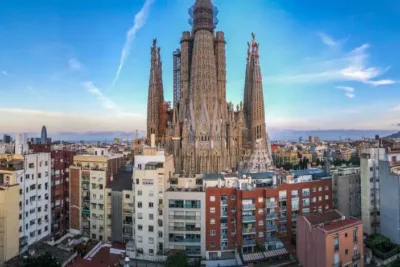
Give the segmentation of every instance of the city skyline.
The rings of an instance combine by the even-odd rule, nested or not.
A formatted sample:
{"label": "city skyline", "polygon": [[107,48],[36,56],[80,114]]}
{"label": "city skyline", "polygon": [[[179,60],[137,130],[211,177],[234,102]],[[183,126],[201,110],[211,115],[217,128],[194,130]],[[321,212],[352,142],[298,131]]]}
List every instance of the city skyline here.
{"label": "city skyline", "polygon": [[[0,124],[4,132],[27,132],[38,131],[42,125],[46,125],[50,132],[124,131],[145,130],[150,59],[150,49],[153,38],[157,38],[162,53],[165,100],[172,100],[172,53],[179,45],[180,31],[189,30],[187,10],[194,1],[181,1],[149,0],[145,1],[121,1],[118,8],[106,3],[99,3],[95,6],[88,6],[77,1],[67,3],[35,5],[27,1],[23,9],[16,10],[16,3],[6,2],[0,13],[0,32],[7,41],[0,44],[0,87],[2,91]],[[239,105],[244,89],[245,65],[248,36],[254,31],[262,50],[260,57],[263,78],[267,131],[277,131],[287,129],[305,130],[326,129],[379,129],[398,130],[400,106],[395,99],[399,94],[396,90],[398,78],[397,64],[399,56],[386,52],[394,49],[399,37],[394,34],[400,24],[391,20],[398,12],[393,1],[382,1],[379,6],[369,3],[358,6],[361,1],[353,1],[351,7],[343,0],[326,4],[290,1],[283,3],[257,0],[253,5],[247,5],[242,1],[227,2],[215,0],[214,4],[220,9],[218,30],[224,30],[227,42],[227,99]],[[388,32],[381,32],[384,27]]]}

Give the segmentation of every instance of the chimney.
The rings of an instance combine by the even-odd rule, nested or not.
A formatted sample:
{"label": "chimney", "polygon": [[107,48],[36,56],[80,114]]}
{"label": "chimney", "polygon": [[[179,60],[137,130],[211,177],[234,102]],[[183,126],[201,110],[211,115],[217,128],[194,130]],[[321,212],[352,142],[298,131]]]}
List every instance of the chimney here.
{"label": "chimney", "polygon": [[155,148],[155,134],[151,134],[151,148]]}

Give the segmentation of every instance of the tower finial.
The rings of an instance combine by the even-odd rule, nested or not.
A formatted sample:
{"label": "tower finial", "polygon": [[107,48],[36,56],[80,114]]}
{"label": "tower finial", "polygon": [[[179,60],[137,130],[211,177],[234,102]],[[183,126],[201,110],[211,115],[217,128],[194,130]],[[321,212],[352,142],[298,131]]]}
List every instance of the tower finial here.
{"label": "tower finial", "polygon": [[157,38],[153,39],[153,47],[156,47],[157,39],[155,39]]}
{"label": "tower finial", "polygon": [[254,44],[255,40],[256,37],[254,33],[251,33],[252,37],[252,41]]}

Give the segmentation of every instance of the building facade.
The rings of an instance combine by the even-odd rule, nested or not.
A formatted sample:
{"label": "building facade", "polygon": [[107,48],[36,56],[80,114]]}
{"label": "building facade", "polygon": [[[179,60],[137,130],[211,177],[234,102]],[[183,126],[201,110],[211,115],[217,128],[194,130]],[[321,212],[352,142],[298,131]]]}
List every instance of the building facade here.
{"label": "building facade", "polygon": [[340,211],[344,216],[349,217],[353,217],[361,219],[361,174],[360,167],[341,167],[336,170],[332,171],[333,200],[333,204],[334,208]]}
{"label": "building facade", "polygon": [[331,266],[337,267],[346,266],[363,267],[364,263],[363,259],[364,251],[362,221],[351,218],[347,218],[334,209],[323,214],[314,214],[306,216],[299,216],[298,220],[296,253],[300,266],[312,267]]}
{"label": "building facade", "polygon": [[[230,169],[236,169],[240,161],[250,154],[256,140],[261,139],[270,156],[269,138],[266,132],[262,78],[259,59],[259,45],[256,41],[253,33],[252,40],[248,45],[244,98],[244,103],[236,106],[226,101],[226,64],[225,47],[226,43],[224,33],[220,31],[215,32],[217,21],[217,8],[212,5],[211,0],[196,0],[195,4],[189,9],[192,31],[183,31],[180,50],[174,51],[174,105],[172,110],[166,110],[167,114],[160,114],[163,97],[161,75],[161,64],[159,51],[154,40],[151,52],[151,64],[147,123],[148,135],[154,133],[159,140],[165,136],[169,137],[166,143],[169,152],[174,154],[175,172],[187,177],[203,173],[216,173]],[[165,135],[160,136],[166,127]]]}
{"label": "building facade", "polygon": [[380,230],[383,235],[389,238],[393,243],[400,244],[400,232],[399,234],[400,224],[399,220],[400,212],[398,203],[400,203],[400,150],[395,151],[389,151],[384,160],[379,161],[379,172],[380,200]]}
{"label": "building facade", "polygon": [[18,205],[20,197],[19,195],[20,189],[17,179],[17,172],[23,169],[23,164],[2,163],[0,166],[0,267],[5,262],[19,254],[19,215],[20,209]]}
{"label": "building facade", "polygon": [[229,258],[234,257],[235,249],[239,248],[240,252],[245,254],[255,252],[257,246],[261,246],[268,250],[273,250],[283,247],[281,239],[290,239],[295,236],[298,215],[306,215],[317,212],[321,213],[332,208],[332,184],[330,176],[318,171],[295,171],[291,173],[285,172],[270,172],[241,175],[236,174],[220,175],[206,175],[203,179],[205,185],[206,197],[206,258],[212,260]]}
{"label": "building facade", "polygon": [[100,153],[99,156],[85,155],[76,155],[73,159],[73,165],[70,166],[69,189],[70,212],[69,213],[70,231],[95,240],[105,241],[111,238],[111,228],[109,227],[111,218],[111,207],[108,206],[106,187],[111,181],[111,177],[117,174],[122,166],[124,166],[124,159],[122,154],[118,154],[114,155],[105,153],[105,150],[95,148],[95,152]]}
{"label": "building facade", "polygon": [[168,182],[174,172],[173,155],[166,156],[163,150],[158,150],[155,146],[155,136],[153,133],[151,146],[143,148],[143,155],[135,155],[133,174],[134,209],[134,227],[133,231],[134,235],[134,249],[136,252],[136,258],[155,261],[162,260],[162,255],[166,249],[166,241],[167,237],[165,229],[167,227],[165,217],[165,203],[166,199],[165,194]]}
{"label": "building facade", "polygon": [[379,160],[385,159],[385,148],[363,148],[360,160],[361,176],[361,200],[363,228],[365,234],[380,233],[380,196],[379,183],[380,179],[379,174]]}

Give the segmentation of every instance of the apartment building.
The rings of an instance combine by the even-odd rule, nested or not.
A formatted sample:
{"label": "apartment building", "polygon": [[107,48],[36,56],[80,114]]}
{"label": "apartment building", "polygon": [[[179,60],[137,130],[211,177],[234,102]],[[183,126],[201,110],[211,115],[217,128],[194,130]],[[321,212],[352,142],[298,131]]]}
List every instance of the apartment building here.
{"label": "apartment building", "polygon": [[111,183],[107,185],[106,191],[107,195],[107,203],[108,211],[107,218],[110,219],[107,224],[108,230],[112,233],[109,237],[108,241],[126,243],[133,239],[133,205],[134,201],[133,199],[132,176],[132,171],[124,169],[112,177]]}
{"label": "apartment building", "polygon": [[385,148],[363,148],[360,161],[361,175],[361,203],[362,213],[363,229],[365,234],[380,233],[380,199],[379,180],[380,182],[378,160],[385,160]]}
{"label": "apartment building", "polygon": [[361,219],[361,172],[360,167],[340,167],[336,169],[331,171],[332,178],[333,198],[333,207],[341,212],[344,216],[349,217],[353,217]]}
{"label": "apartment building", "polygon": [[332,208],[332,186],[331,177],[320,170],[312,169],[313,170],[293,171],[289,172],[283,171],[272,171],[261,173],[204,175],[203,179],[206,195],[206,258],[210,260],[233,258],[236,247],[243,254],[255,252],[257,246],[261,246],[268,250],[273,250],[283,247],[281,240],[283,238],[289,239],[296,236],[296,223],[298,215],[307,215],[311,213],[321,213]]}
{"label": "apartment building", "polygon": [[195,178],[177,177],[172,177],[169,183],[169,187],[165,193],[165,202],[164,213],[168,223],[165,223],[165,241],[167,250],[184,250],[189,257],[198,258],[204,258],[206,255],[206,242],[207,220],[205,211],[207,206],[206,197],[204,190],[203,182],[200,177]]}
{"label": "apartment building", "polygon": [[51,157],[50,153],[33,153],[24,155],[24,173],[19,177],[20,191],[20,238],[27,238],[28,246],[38,241],[51,234],[51,168]]}
{"label": "apartment building", "polygon": [[307,216],[299,216],[297,224],[297,242],[296,251],[298,260],[301,266],[313,267],[330,266],[338,267],[343,266],[347,266],[360,267],[364,266],[363,255],[364,246],[363,243],[363,232],[362,221],[352,218],[347,218],[337,210],[331,210],[321,214],[311,214]]}
{"label": "apartment building", "polygon": [[8,164],[5,163],[0,165],[0,267],[5,262],[17,255],[18,255],[19,251],[19,206],[18,207],[19,199],[19,185],[17,181],[17,171],[23,168],[22,162],[16,166],[12,163]]}
{"label": "apartment building", "polygon": [[143,155],[136,155],[134,160],[133,179],[134,203],[135,203],[134,212],[134,249],[136,252],[136,258],[157,261],[161,260],[163,252],[166,250],[166,231],[164,201],[167,201],[165,194],[169,180],[174,172],[173,155],[164,155],[164,150],[155,148],[154,136],[152,138],[151,146],[143,146]]}
{"label": "apartment building", "polygon": [[73,164],[73,157],[76,153],[68,150],[56,149],[52,149],[52,145],[31,144],[28,151],[35,153],[44,152],[51,153],[51,214],[52,218],[51,233],[55,240],[63,236],[69,230],[69,166]]}
{"label": "apartment building", "polygon": [[69,189],[70,198],[69,199],[70,203],[69,210],[70,232],[82,235],[95,240],[111,240],[111,228],[106,226],[110,225],[111,218],[107,215],[111,214],[111,207],[108,206],[106,187],[111,181],[111,177],[117,174],[119,170],[124,164],[124,158],[122,154],[108,154],[107,149],[101,148],[95,148],[96,155],[76,155],[73,159],[73,165],[70,166]]}
{"label": "apartment building", "polygon": [[399,220],[400,216],[400,212],[398,203],[400,203],[400,150],[392,151],[389,150],[384,160],[379,161],[379,170],[380,200],[380,233],[389,238],[393,243],[400,244],[400,236],[399,234],[400,224]]}

